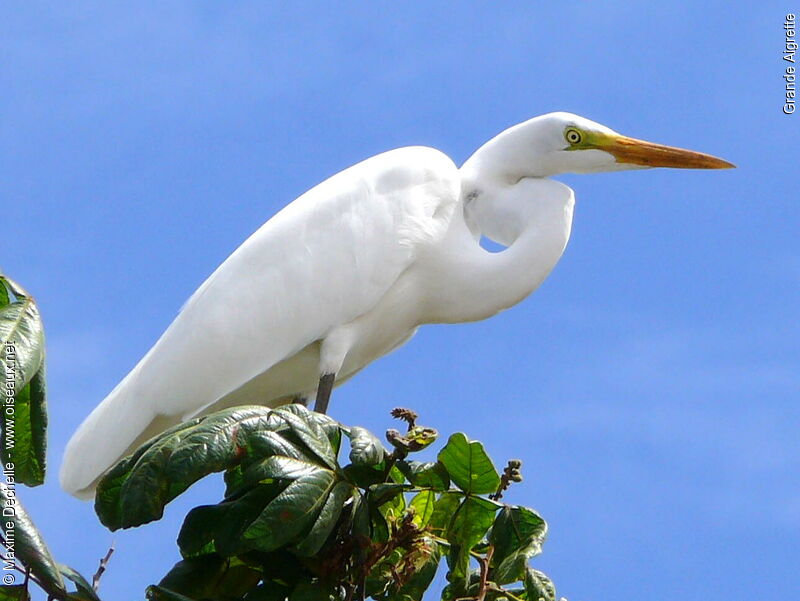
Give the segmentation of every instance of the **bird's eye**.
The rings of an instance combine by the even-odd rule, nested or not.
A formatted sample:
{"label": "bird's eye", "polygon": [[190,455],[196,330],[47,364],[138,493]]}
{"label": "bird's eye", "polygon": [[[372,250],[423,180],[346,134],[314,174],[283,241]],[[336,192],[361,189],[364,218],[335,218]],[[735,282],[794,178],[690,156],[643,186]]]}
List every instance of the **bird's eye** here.
{"label": "bird's eye", "polygon": [[567,141],[571,144],[576,144],[580,142],[582,138],[580,132],[574,129],[568,129],[565,133],[565,137]]}

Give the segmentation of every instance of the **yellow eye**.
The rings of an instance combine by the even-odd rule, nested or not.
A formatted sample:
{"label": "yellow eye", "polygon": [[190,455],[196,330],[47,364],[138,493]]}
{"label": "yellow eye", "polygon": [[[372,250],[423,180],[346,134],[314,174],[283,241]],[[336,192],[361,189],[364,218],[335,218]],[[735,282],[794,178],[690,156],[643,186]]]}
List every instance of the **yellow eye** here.
{"label": "yellow eye", "polygon": [[577,144],[581,142],[582,138],[580,132],[574,129],[568,129],[565,133],[565,139],[571,144]]}

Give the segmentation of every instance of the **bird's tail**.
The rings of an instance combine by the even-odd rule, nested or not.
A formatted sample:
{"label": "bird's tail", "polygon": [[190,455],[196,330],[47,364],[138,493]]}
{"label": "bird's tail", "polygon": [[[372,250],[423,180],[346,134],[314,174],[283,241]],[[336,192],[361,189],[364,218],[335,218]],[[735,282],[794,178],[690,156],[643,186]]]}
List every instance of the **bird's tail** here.
{"label": "bird's tail", "polygon": [[136,386],[129,375],[100,403],[84,421],[67,444],[59,476],[61,487],[67,492],[81,499],[88,500],[92,498],[99,478],[118,461],[151,436],[150,432],[157,433],[180,421],[179,417],[171,418],[158,414],[146,398],[136,399]]}

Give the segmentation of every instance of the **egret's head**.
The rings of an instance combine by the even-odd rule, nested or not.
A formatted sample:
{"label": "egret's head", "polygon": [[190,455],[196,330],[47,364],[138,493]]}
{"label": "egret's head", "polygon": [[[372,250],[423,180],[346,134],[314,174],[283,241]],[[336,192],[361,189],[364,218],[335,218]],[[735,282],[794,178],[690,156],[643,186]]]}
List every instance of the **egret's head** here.
{"label": "egret's head", "polygon": [[555,113],[544,117],[553,121],[554,129],[560,130],[561,139],[558,143],[560,148],[555,161],[561,161],[568,172],[587,173],[629,169],[661,167],[699,169],[721,169],[735,167],[731,163],[707,154],[654,143],[625,136],[597,123],[569,113]]}
{"label": "egret's head", "polygon": [[477,163],[489,162],[495,170],[504,172],[509,180],[522,177],[545,177],[562,173],[593,173],[657,167],[700,169],[719,169],[735,167],[731,163],[707,154],[644,141],[622,135],[600,124],[571,113],[556,112],[534,118],[506,130],[482,147],[474,156]]}

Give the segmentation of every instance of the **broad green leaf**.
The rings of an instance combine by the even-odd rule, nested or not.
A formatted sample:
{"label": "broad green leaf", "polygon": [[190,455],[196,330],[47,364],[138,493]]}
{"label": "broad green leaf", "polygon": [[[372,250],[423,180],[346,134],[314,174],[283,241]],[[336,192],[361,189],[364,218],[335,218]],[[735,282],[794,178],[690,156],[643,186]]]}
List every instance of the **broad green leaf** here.
{"label": "broad green leaf", "polygon": [[13,293],[17,300],[0,307],[0,369],[0,387],[5,393],[7,380],[13,379],[17,390],[21,389],[30,381],[41,366],[44,359],[44,334],[39,311],[34,301],[23,288],[8,278],[0,276],[7,297],[6,285]]}
{"label": "broad green leaf", "polygon": [[455,578],[466,578],[468,574],[470,554],[471,549],[486,536],[487,532],[492,525],[498,506],[490,501],[475,497],[466,497],[458,507],[447,530],[447,539],[451,544],[451,572]]}
{"label": "broad green leaf", "polygon": [[411,487],[409,485],[394,483],[386,483],[388,484],[379,485],[370,489],[371,496],[369,498],[370,503],[378,507],[379,512],[384,516],[389,524],[401,518],[406,508],[406,503],[404,494],[398,494]]}
{"label": "broad green leaf", "polygon": [[[4,509],[3,523],[5,531],[13,531],[15,542],[14,556],[22,563],[29,568],[42,584],[42,588],[52,596],[61,597],[66,596],[66,589],[61,573],[46,544],[16,495],[16,489],[12,486],[0,486],[0,500]],[[13,524],[13,528],[7,528],[9,522]]]}
{"label": "broad green leaf", "polygon": [[337,467],[336,453],[326,433],[316,418],[317,414],[313,413],[300,404],[292,404],[276,408],[273,412],[284,418],[294,432],[310,450],[330,468],[333,469]]}
{"label": "broad green leaf", "polygon": [[45,360],[44,334],[38,308],[28,293],[12,280],[0,276],[0,377],[0,388],[3,392],[4,410],[0,415],[0,429],[3,433],[3,444],[0,448],[1,464],[14,463],[16,483],[34,486],[42,484],[45,476],[47,419],[44,364]]}
{"label": "broad green leaf", "polygon": [[371,486],[378,484],[384,483],[386,478],[385,473],[385,463],[382,462],[373,466],[359,465],[349,464],[342,470],[348,479],[360,488],[367,489]]}
{"label": "broad green leaf", "polygon": [[450,479],[447,470],[441,462],[433,462],[401,461],[397,463],[397,467],[410,482],[416,487],[421,487],[430,488],[437,491],[444,491],[448,489],[450,485]]}
{"label": "broad green leaf", "polygon": [[341,444],[342,434],[347,428],[343,426],[337,421],[326,414],[309,411],[305,406],[301,406],[297,411],[298,415],[307,417],[314,420],[321,428],[328,438],[332,447],[334,456],[338,456]]}
{"label": "broad green leaf", "polygon": [[396,483],[401,484],[406,482],[405,476],[403,474],[396,465],[393,465],[389,472],[389,476],[388,481]]}
{"label": "broad green leaf", "polygon": [[245,483],[243,476],[243,471],[241,465],[237,465],[230,468],[224,472],[224,477],[225,489],[224,498],[227,499],[238,497],[251,487]]}
{"label": "broad green leaf", "polygon": [[354,426],[349,429],[349,434],[351,450],[349,456],[350,461],[355,465],[360,466],[371,466],[376,465],[384,461],[386,456],[386,451],[377,437],[364,428]]}
{"label": "broad green leaf", "polygon": [[469,494],[490,494],[496,491],[500,483],[500,477],[492,462],[481,443],[477,441],[469,441],[463,433],[455,433],[450,438],[445,446],[439,453],[438,458],[447,470],[453,482],[462,490]]}
{"label": "broad green leaf", "polygon": [[437,536],[446,537],[449,528],[456,511],[460,505],[463,497],[462,493],[451,492],[447,492],[440,495],[434,506],[434,510],[429,520],[429,526]]}
{"label": "broad green leaf", "polygon": [[309,475],[321,469],[326,469],[326,465],[322,465],[318,462],[306,461],[289,457],[277,455],[273,455],[259,462],[249,465],[243,474],[245,482],[252,483],[258,482],[265,479],[278,479],[295,480],[301,477]]}
{"label": "broad green leaf", "polygon": [[[370,521],[369,505],[360,491],[356,491],[353,497],[353,503],[350,510],[352,526],[351,527],[353,535],[362,539],[370,539],[372,532],[372,527]],[[385,522],[381,515],[381,520]]]}
{"label": "broad green leaf", "polygon": [[11,301],[10,292],[5,282],[5,278],[0,274],[0,308],[7,306]]}
{"label": "broad green leaf", "polygon": [[[264,482],[253,488],[239,498],[234,501],[224,501],[218,505],[225,508],[224,513],[220,513],[214,527],[213,540],[214,550],[220,555],[227,557],[252,549],[251,541],[244,538],[244,533],[262,513],[270,502],[276,498],[286,487],[285,482]],[[182,541],[179,535],[178,544]],[[185,531],[181,527],[181,535]]]}
{"label": "broad green leaf", "polygon": [[378,507],[375,507],[371,502],[365,502],[364,505],[366,506],[369,513],[371,535],[370,536],[372,542],[382,543],[387,541],[389,538],[389,528],[385,517]]}
{"label": "broad green leaf", "polygon": [[505,584],[522,580],[525,576],[528,561],[533,557],[541,553],[547,532],[547,526],[544,520],[535,512],[527,508],[506,506],[499,513],[492,528],[490,540],[495,546],[495,552],[493,560],[494,569],[491,578],[499,584]]}
{"label": "broad green leaf", "polygon": [[150,585],[146,590],[146,599],[149,601],[197,601],[184,595],[179,594],[162,587],[154,585]]}
{"label": "broad green leaf", "polygon": [[89,583],[82,575],[72,568],[62,564],[58,564],[58,568],[63,577],[75,584],[77,589],[75,593],[70,593],[70,599],[78,598],[87,601],[100,601],[100,600],[93,588]]}
{"label": "broad green leaf", "polygon": [[390,482],[377,484],[369,487],[369,495],[370,501],[374,506],[379,507],[395,498],[413,487],[409,484]]}
{"label": "broad green leaf", "polygon": [[30,601],[30,595],[27,586],[23,584],[15,584],[13,585],[4,585],[0,586],[0,601]]}
{"label": "broad green leaf", "polygon": [[536,512],[528,508],[517,506],[504,506],[497,515],[489,536],[489,542],[494,545],[493,565],[496,566],[515,552],[528,548],[532,545],[540,551],[547,534],[547,525],[544,519]]}
{"label": "broad green leaf", "polygon": [[337,482],[336,474],[328,470],[322,469],[293,481],[289,486],[267,505],[264,510],[243,533],[243,538],[250,542],[254,548],[264,551],[272,551],[297,540],[308,532],[319,515],[329,495]]}
{"label": "broad green leaf", "polygon": [[[250,567],[237,560],[227,560],[215,555],[207,555],[182,560],[176,564],[158,584],[157,588],[198,600],[211,599],[218,601],[234,601],[239,599],[247,592],[256,586],[261,577],[261,572]],[[169,597],[153,597],[157,599],[172,599]]]}
{"label": "broad green leaf", "polygon": [[319,515],[316,519],[309,533],[303,540],[295,546],[295,550],[298,555],[305,557],[311,557],[317,554],[327,540],[337,523],[342,512],[346,500],[351,497],[354,492],[354,488],[349,482],[339,482],[333,489],[327,499]]}
{"label": "broad green leaf", "polygon": [[[280,413],[261,406],[246,406],[225,410],[195,419],[170,429],[150,441],[112,468],[99,483],[95,504],[95,509],[103,524],[113,530],[140,525],[161,518],[164,506],[201,478],[215,472],[231,469],[244,462],[276,454],[305,460],[309,459],[309,449],[300,448],[288,438],[302,428],[299,417],[289,412]],[[309,427],[309,431],[320,430],[327,449],[331,449],[330,443],[318,424]],[[284,418],[291,414],[292,425]]]}
{"label": "broad green leaf", "polygon": [[543,573],[532,568],[527,568],[524,579],[525,589],[528,601],[556,601],[556,590],[552,580]]}
{"label": "broad green leaf", "polygon": [[216,551],[215,539],[219,526],[226,524],[225,517],[233,503],[223,503],[216,505],[209,505],[194,507],[186,516],[177,539],[179,548],[183,557],[187,558],[200,555],[207,555]]}
{"label": "broad green leaf", "polygon": [[[44,482],[46,465],[46,435],[47,423],[45,371],[44,362],[28,384],[18,391],[13,406],[6,406],[6,410],[2,412],[1,426],[3,430],[2,464],[10,463],[14,464],[14,474],[17,482],[32,486],[38,486]],[[13,414],[9,416],[7,407],[13,407]]]}
{"label": "broad green leaf", "polygon": [[430,490],[424,490],[415,495],[410,502],[410,507],[414,509],[415,513],[413,520],[420,528],[426,527],[433,514],[436,500],[436,495],[434,491]]}

